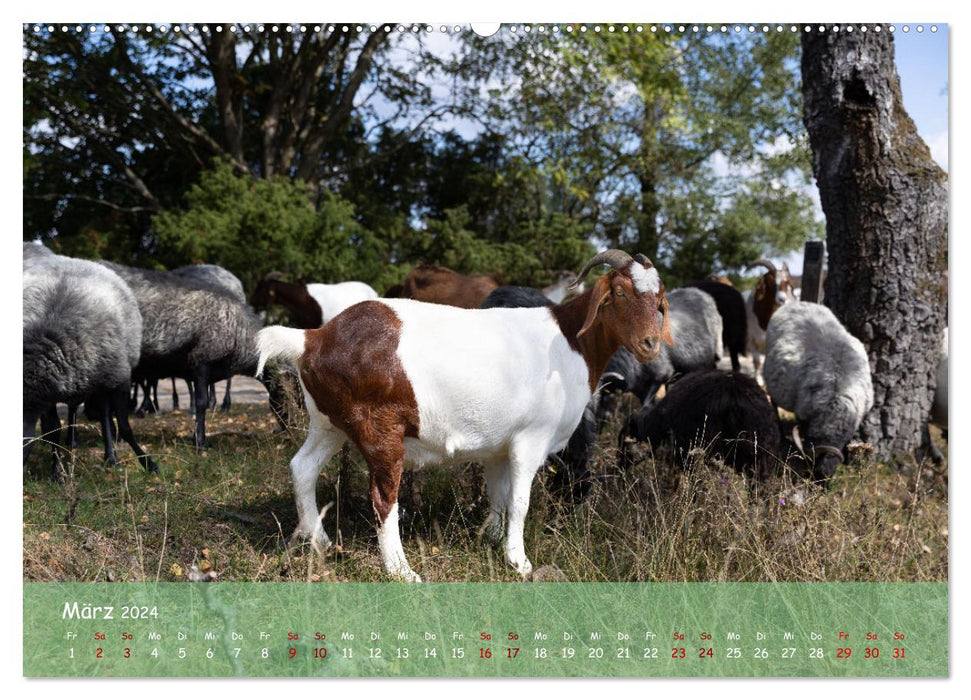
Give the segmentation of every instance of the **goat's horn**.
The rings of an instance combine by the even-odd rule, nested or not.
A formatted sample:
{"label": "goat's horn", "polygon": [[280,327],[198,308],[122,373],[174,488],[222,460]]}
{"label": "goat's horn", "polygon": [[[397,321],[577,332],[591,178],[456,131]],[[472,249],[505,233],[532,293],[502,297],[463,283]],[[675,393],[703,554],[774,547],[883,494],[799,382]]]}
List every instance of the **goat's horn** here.
{"label": "goat's horn", "polygon": [[[598,254],[587,262],[578,274],[576,280],[567,288],[572,289],[577,288],[581,282],[583,282],[591,269],[599,265],[607,264],[616,269],[622,269],[631,263],[634,259],[627,253],[623,251],[615,249],[609,249]],[[650,264],[648,260],[646,264]]]}
{"label": "goat's horn", "polygon": [[285,273],[278,271],[272,271],[263,277],[264,281],[272,281],[282,279],[285,277]]}
{"label": "goat's horn", "polygon": [[775,273],[777,272],[777,268],[770,260],[762,258],[757,260],[750,263],[746,266],[746,270],[759,265],[766,267],[770,272]]}
{"label": "goat's horn", "polygon": [[834,446],[822,444],[813,444],[814,452],[821,453],[828,453],[839,458],[841,462],[845,461],[843,452]]}
{"label": "goat's horn", "polygon": [[798,426],[794,426],[792,430],[792,439],[794,443],[800,452],[805,456],[806,452],[804,448],[800,437],[799,432]]}

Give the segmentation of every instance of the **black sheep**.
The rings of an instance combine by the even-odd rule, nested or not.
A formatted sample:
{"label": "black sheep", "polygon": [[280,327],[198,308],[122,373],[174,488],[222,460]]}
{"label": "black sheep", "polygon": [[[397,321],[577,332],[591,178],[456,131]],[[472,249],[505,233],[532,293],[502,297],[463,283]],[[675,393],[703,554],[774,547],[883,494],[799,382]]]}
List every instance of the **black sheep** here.
{"label": "black sheep", "polygon": [[727,464],[739,471],[760,479],[765,478],[778,470],[781,439],[776,411],[771,406],[766,395],[754,379],[741,373],[713,370],[693,373],[671,385],[663,400],[647,405],[629,419],[619,437],[621,464],[629,468],[637,459],[637,442],[649,442],[655,450],[663,443],[673,443],[676,459],[681,465],[687,451],[695,447],[702,447],[709,456],[718,456]]}

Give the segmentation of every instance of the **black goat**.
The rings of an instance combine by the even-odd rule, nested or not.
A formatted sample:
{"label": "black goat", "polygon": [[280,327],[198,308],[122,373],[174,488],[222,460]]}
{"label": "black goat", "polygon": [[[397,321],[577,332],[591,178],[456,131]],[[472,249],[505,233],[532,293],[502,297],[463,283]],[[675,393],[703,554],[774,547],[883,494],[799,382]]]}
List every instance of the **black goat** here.
{"label": "black goat", "polygon": [[747,315],[744,298],[738,290],[731,286],[718,281],[710,280],[703,280],[690,283],[686,286],[699,289],[710,295],[715,301],[718,313],[722,317],[723,325],[722,338],[724,347],[730,354],[733,371],[740,371],[739,356],[746,355],[747,334]]}

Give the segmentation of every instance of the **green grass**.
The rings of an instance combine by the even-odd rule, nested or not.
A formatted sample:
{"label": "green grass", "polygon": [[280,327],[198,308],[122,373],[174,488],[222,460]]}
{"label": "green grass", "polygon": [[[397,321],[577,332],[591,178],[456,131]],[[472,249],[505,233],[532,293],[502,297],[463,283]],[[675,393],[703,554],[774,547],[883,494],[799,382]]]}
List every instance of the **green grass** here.
{"label": "green grass", "polygon": [[[947,468],[929,464],[887,465],[874,462],[861,452],[839,470],[828,490],[805,483],[788,474],[757,484],[700,455],[684,470],[675,469],[666,455],[647,459],[625,474],[617,468],[614,445],[619,420],[602,433],[594,470],[605,478],[579,507],[559,502],[547,493],[543,477],[535,481],[524,540],[539,579],[577,581],[945,581],[948,573]],[[302,441],[303,429],[273,435],[275,422],[264,405],[238,405],[228,414],[209,415],[210,450],[198,455],[191,444],[192,417],[182,411],[134,421],[135,434],[161,465],[161,475],[145,474],[125,445],[118,449],[123,468],[104,471],[100,438],[94,425],[84,425],[71,476],[63,485],[50,482],[50,450],[36,444],[24,477],[24,580],[29,581],[186,581],[194,568],[224,581],[386,581],[378,552],[363,460],[351,449],[333,459],[318,483],[318,504],[335,501],[323,524],[337,546],[322,558],[304,544],[284,547],[297,522],[288,463]],[[408,560],[425,581],[518,581],[520,577],[505,564],[502,551],[478,536],[487,508],[481,470],[473,464],[406,472],[401,492],[402,534]]]}

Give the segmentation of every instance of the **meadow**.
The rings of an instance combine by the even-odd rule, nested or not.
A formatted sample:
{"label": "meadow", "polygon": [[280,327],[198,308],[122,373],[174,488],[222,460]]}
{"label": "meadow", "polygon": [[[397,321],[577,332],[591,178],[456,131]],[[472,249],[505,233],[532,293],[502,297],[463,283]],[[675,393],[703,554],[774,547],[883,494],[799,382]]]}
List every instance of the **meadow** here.
{"label": "meadow", "polygon": [[[857,447],[826,489],[802,480],[789,471],[757,484],[696,448],[679,470],[669,453],[648,454],[629,471],[618,469],[615,445],[621,419],[614,417],[602,431],[592,471],[601,477],[582,505],[562,502],[547,491],[544,472],[534,481],[525,539],[536,581],[726,582],[947,581],[948,571],[948,462],[885,464],[871,459],[865,445]],[[66,483],[50,482],[50,450],[36,444],[23,474],[23,575],[25,581],[254,581],[287,582],[385,581],[367,493],[367,470],[361,456],[347,446],[329,465],[318,483],[318,504],[334,503],[323,523],[336,546],[321,557],[308,544],[288,541],[297,521],[288,463],[305,435],[305,418],[296,410],[289,430],[281,432],[265,403],[237,403],[230,412],[208,414],[210,449],[197,455],[190,438],[193,418],[183,409],[132,421],[144,449],[157,456],[162,473],[147,475],[124,445],[120,450],[121,466],[107,470],[102,463],[102,445],[96,424],[84,423]],[[487,509],[481,468],[473,464],[406,471],[400,495],[403,543],[410,563],[426,582],[521,581],[480,531]],[[946,444],[935,431],[934,438],[946,452]]]}

